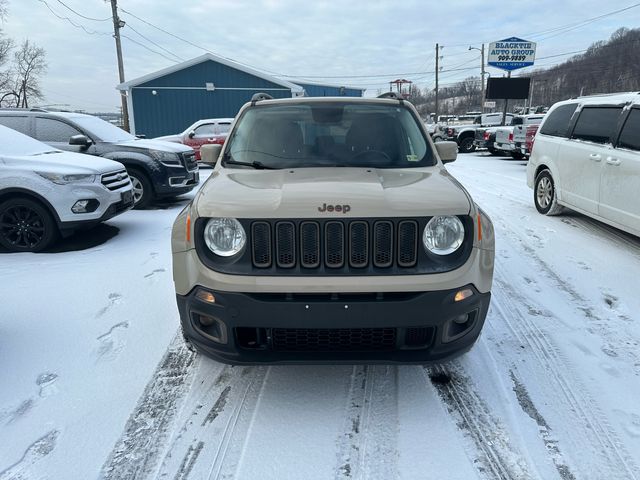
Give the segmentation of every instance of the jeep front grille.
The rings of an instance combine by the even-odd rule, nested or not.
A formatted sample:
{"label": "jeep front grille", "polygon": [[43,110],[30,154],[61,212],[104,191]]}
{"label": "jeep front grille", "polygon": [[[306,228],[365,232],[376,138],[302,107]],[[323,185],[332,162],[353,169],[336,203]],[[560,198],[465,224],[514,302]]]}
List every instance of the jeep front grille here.
{"label": "jeep front grille", "polygon": [[108,190],[113,191],[128,185],[130,184],[130,179],[125,169],[117,171],[103,174],[101,178],[101,182]]}
{"label": "jeep front grille", "polygon": [[276,219],[264,218],[254,219],[238,218],[247,235],[246,246],[237,256],[230,258],[216,256],[206,245],[204,231],[209,218],[205,217],[198,218],[195,227],[195,246],[200,260],[209,268],[220,273],[235,275],[270,276],[370,276],[431,274],[448,272],[460,267],[469,259],[473,248],[474,226],[472,218],[468,216],[458,216],[465,226],[465,238],[462,246],[454,253],[441,257],[429,253],[422,245],[421,235],[431,217],[399,218],[333,218],[296,218]]}
{"label": "jeep front grille", "polygon": [[323,266],[329,269],[338,269],[344,267],[347,261],[350,268],[361,269],[372,265],[377,268],[388,268],[396,265],[407,269],[416,265],[418,253],[418,226],[416,221],[406,220],[395,225],[392,221],[385,220],[369,222],[363,220],[345,221],[332,221],[323,222],[313,221],[305,221],[298,223],[291,221],[282,221],[275,223],[275,232],[271,232],[271,224],[265,221],[256,221],[251,224],[251,248],[253,265],[258,268],[270,268],[274,257],[277,268],[291,269],[298,266],[304,269],[312,269]]}

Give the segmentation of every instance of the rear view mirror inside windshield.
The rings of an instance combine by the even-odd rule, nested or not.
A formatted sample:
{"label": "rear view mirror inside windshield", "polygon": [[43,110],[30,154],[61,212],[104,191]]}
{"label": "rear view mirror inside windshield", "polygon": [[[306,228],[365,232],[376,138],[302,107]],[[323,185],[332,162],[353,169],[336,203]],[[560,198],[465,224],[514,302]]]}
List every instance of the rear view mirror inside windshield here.
{"label": "rear view mirror inside windshield", "polygon": [[311,109],[314,122],[319,123],[334,124],[339,123],[342,121],[344,110],[344,106],[325,106],[321,107],[314,107]]}

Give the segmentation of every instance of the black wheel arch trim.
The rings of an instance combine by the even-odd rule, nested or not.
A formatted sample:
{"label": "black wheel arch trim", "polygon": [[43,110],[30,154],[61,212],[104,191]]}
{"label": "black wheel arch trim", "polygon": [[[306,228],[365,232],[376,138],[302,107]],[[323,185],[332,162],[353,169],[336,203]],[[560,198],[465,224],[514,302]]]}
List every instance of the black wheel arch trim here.
{"label": "black wheel arch trim", "polygon": [[49,212],[53,217],[59,229],[60,229],[62,223],[59,216],[57,212],[50,202],[45,198],[41,195],[31,190],[19,187],[10,187],[0,191],[0,202],[1,202],[8,198],[12,198],[11,194],[17,194],[23,196],[28,197],[37,201],[41,203]]}

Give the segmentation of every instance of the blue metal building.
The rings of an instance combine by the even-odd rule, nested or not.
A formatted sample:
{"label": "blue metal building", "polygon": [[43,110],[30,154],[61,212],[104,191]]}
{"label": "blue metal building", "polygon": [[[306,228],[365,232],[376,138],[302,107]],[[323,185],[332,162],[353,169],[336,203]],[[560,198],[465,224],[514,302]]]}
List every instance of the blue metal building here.
{"label": "blue metal building", "polygon": [[205,118],[227,118],[234,117],[242,105],[248,101],[256,92],[265,92],[276,98],[303,96],[362,96],[363,90],[337,86],[284,80],[221,57],[208,53],[201,56],[130,81],[118,85],[117,89],[126,93],[129,113],[131,132],[149,138],[182,132],[195,121]]}

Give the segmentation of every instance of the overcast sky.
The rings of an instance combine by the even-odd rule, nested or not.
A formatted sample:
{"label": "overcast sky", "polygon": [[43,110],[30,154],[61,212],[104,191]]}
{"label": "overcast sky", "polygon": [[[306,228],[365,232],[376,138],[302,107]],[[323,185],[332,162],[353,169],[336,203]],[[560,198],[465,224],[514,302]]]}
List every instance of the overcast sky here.
{"label": "overcast sky", "polygon": [[[584,24],[585,20],[633,5],[634,0],[540,0],[533,2],[496,2],[484,0],[435,1],[347,0],[119,0],[120,16],[128,24],[122,29],[123,41],[126,80],[130,80],[202,54],[206,50],[268,72],[342,85],[365,87],[370,95],[388,87],[388,81],[401,77],[414,81],[422,87],[433,87],[435,43],[443,45],[440,84],[448,84],[472,75],[480,75],[480,53],[467,47],[514,36],[537,42],[537,66],[553,65],[569,57],[539,58],[585,49],[594,41],[608,38],[618,27],[640,27],[640,6]],[[118,79],[110,2],[102,0],[9,0],[9,16],[2,26],[3,33],[17,41],[28,38],[46,49],[49,68],[41,83],[47,98],[41,104],[58,104],[90,111],[116,111],[120,101],[115,89]],[[128,11],[142,19],[198,46],[193,46],[158,30],[121,10]],[[62,2],[82,15],[103,21],[82,18],[65,7]],[[66,17],[89,33],[54,15]],[[489,68],[497,76],[501,71]]]}

